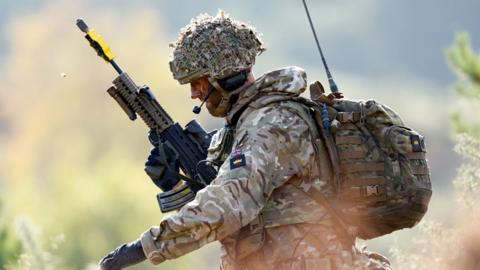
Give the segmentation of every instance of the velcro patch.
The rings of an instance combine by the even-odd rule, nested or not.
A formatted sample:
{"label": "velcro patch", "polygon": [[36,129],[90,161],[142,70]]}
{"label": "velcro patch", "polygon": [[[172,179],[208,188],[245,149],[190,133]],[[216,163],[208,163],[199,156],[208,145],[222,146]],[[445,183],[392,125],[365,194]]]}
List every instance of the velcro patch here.
{"label": "velcro patch", "polygon": [[246,159],[244,154],[237,154],[230,158],[230,169],[232,170],[237,168],[242,167],[246,165]]}
{"label": "velcro patch", "polygon": [[412,134],[410,135],[410,139],[412,146],[412,148],[413,152],[426,152],[425,142],[424,141],[423,136],[421,136]]}

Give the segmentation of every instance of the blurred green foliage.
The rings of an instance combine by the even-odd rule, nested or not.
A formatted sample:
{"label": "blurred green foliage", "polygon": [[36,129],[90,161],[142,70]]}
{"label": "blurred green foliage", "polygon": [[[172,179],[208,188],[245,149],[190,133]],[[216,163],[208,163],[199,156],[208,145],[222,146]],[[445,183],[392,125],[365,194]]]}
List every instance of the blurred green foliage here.
{"label": "blurred green foliage", "polygon": [[464,160],[458,169],[454,183],[456,195],[455,197],[458,203],[454,213],[450,213],[453,223],[451,227],[432,220],[423,220],[420,224],[421,234],[417,235],[411,242],[408,250],[402,249],[395,244],[390,250],[393,256],[395,268],[410,270],[446,269],[474,270],[480,268],[480,233],[477,229],[480,225],[480,211],[478,207],[480,200],[480,124],[477,119],[480,114],[480,54],[472,49],[468,33],[459,33],[456,38],[455,43],[447,52],[447,58],[453,71],[459,75],[459,82],[454,86],[458,96],[456,111],[452,114],[451,120],[456,138],[455,150]]}
{"label": "blurred green foliage", "polygon": [[460,99],[464,101],[463,106],[458,109],[452,116],[452,121],[454,125],[455,131],[458,135],[458,141],[455,150],[462,156],[464,160],[458,171],[458,175],[454,182],[458,193],[458,199],[463,207],[470,213],[478,213],[476,207],[480,201],[478,196],[480,192],[480,123],[479,119],[480,113],[480,52],[475,52],[472,48],[468,33],[461,33],[457,35],[455,45],[448,52],[448,59],[452,67],[459,76],[459,81],[455,88]]}
{"label": "blurred green foliage", "polygon": [[15,263],[6,264],[6,270],[47,270],[64,269],[60,266],[62,262],[61,258],[53,253],[57,250],[59,245],[62,240],[62,236],[50,239],[50,242],[48,247],[40,243],[38,236],[39,230],[30,221],[25,218],[18,218],[16,224],[17,237],[20,239],[23,249],[23,251],[21,255]]}
{"label": "blurred green foliage", "polygon": [[[22,250],[22,246],[19,241],[14,235],[12,226],[8,226],[5,222],[0,222],[0,269],[5,269],[5,266],[8,265],[14,264],[19,257]],[[0,200],[0,220],[2,220],[1,217],[3,217],[2,208],[2,204]]]}
{"label": "blurred green foliage", "polygon": [[455,85],[455,89],[460,99],[467,102],[462,103],[463,107],[453,112],[451,117],[454,129],[457,134],[465,133],[474,136],[480,136],[480,122],[478,118],[480,114],[480,55],[473,50],[471,44],[469,36],[467,33],[459,33],[456,38],[455,44],[447,52],[447,57],[452,68],[458,75],[460,81]]}

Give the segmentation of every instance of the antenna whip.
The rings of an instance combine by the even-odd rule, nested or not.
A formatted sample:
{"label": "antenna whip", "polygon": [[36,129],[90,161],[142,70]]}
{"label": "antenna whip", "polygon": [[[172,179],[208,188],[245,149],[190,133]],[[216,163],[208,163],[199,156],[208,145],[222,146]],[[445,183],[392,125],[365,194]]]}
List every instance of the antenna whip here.
{"label": "antenna whip", "polygon": [[305,0],[302,0],[312,31],[315,39],[316,43],[318,49],[324,66],[326,71],[328,80],[330,87],[330,89],[332,93],[336,93],[338,92],[338,88],[336,84],[333,79],[328,67],[324,56],[315,31],[307,5]]}

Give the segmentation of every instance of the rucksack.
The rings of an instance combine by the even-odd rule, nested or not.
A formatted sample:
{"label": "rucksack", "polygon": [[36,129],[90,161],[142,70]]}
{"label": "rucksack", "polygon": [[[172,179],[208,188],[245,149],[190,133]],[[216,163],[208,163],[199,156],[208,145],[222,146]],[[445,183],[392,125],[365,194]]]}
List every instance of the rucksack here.
{"label": "rucksack", "polygon": [[359,224],[359,237],[366,239],[377,237],[400,229],[412,227],[419,222],[426,212],[432,191],[428,165],[425,155],[426,149],[423,136],[405,125],[399,116],[388,107],[373,100],[363,101],[340,100],[332,106],[335,115],[333,119],[338,121],[339,125],[330,131],[337,151],[339,175],[339,182],[337,188],[337,208],[346,219],[348,223]]}
{"label": "rucksack", "polygon": [[[308,123],[311,130],[316,130],[313,136],[321,136],[327,148],[333,174],[331,185],[334,191],[334,196],[325,197],[322,193],[317,191],[310,193],[315,200],[326,206],[347,233],[363,239],[369,239],[384,235],[400,229],[411,228],[419,222],[426,212],[432,191],[429,169],[425,155],[426,151],[424,137],[412,129],[406,126],[398,114],[388,107],[373,100],[357,101],[327,97],[323,92],[323,87],[317,82],[310,86],[311,98],[272,95],[264,96],[253,102],[252,107],[261,107],[268,104],[291,100],[298,102],[306,109],[302,112],[296,108],[298,115]],[[318,142],[315,137],[312,142]]]}

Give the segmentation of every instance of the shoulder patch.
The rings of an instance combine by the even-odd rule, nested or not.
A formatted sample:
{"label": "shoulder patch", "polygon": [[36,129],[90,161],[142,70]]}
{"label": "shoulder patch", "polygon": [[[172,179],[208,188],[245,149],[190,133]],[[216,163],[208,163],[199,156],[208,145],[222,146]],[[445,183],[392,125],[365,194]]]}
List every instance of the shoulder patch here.
{"label": "shoulder patch", "polygon": [[241,152],[242,151],[237,149],[233,151],[230,160],[230,169],[232,170],[237,168],[242,167],[246,165],[246,160],[245,155]]}

